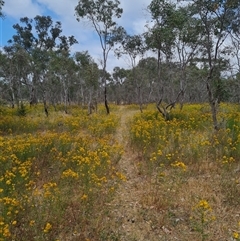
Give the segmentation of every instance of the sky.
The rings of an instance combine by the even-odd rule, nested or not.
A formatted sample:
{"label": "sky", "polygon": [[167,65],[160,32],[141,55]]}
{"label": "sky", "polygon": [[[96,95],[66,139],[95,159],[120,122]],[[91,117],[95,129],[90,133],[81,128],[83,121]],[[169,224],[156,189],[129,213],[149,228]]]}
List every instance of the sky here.
{"label": "sky", "polygon": [[[9,39],[16,33],[12,26],[15,24],[20,22],[20,18],[23,17],[33,18],[37,15],[51,16],[54,23],[59,20],[62,23],[63,35],[68,36],[73,35],[77,40],[79,44],[73,45],[71,50],[73,53],[77,51],[84,51],[88,50],[90,55],[94,58],[95,62],[99,64],[102,57],[102,52],[99,40],[90,24],[85,21],[79,22],[76,19],[75,12],[74,10],[79,0],[5,0],[5,4],[3,8],[4,19],[0,19],[0,47],[6,46]],[[120,0],[121,4],[120,5],[123,9],[123,13],[121,19],[118,19],[118,24],[126,29],[128,33],[132,35],[143,33],[146,29],[144,27],[149,19],[149,15],[146,10],[151,1],[152,0]],[[120,60],[115,57],[113,52],[111,52],[108,59],[107,68],[110,73],[114,67],[117,66],[125,68],[131,68],[130,63],[127,57],[122,57]]]}

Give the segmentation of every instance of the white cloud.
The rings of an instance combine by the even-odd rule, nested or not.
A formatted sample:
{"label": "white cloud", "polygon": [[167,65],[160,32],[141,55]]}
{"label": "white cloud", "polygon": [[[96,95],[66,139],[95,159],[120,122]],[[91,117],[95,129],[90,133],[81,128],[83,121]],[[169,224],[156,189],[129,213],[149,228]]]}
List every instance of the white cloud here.
{"label": "white cloud", "polygon": [[148,19],[147,6],[150,4],[151,0],[138,0],[136,4],[136,1],[123,0],[122,2],[121,0],[121,7],[123,8],[123,12],[122,17],[119,21],[119,24],[125,28],[128,32],[130,34],[138,34],[142,33],[143,28],[146,23],[147,17]]}
{"label": "white cloud", "polygon": [[121,7],[123,8],[123,17],[132,18],[142,18],[143,16],[146,12],[147,6],[150,4],[151,0],[140,0],[136,1],[122,0],[120,6]]}
{"label": "white cloud", "polygon": [[61,17],[64,18],[68,16],[72,16],[74,15],[74,11],[76,4],[77,6],[78,0],[37,0],[37,2],[46,6],[47,8]]}
{"label": "white cloud", "polygon": [[19,19],[19,18],[27,16],[27,17],[32,18],[36,16],[37,15],[43,14],[44,10],[35,2],[33,2],[30,0],[23,0],[19,1],[13,0],[6,0],[3,9],[5,15],[6,13],[6,16],[10,16],[13,18]]}

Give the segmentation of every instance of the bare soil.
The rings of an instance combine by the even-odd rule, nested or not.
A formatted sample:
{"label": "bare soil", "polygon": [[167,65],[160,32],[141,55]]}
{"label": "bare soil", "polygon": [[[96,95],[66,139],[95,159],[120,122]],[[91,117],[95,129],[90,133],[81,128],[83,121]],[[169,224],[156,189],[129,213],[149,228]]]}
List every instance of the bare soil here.
{"label": "bare soil", "polygon": [[149,178],[141,174],[138,166],[141,161],[139,158],[138,153],[133,151],[130,144],[129,136],[128,123],[130,120],[138,111],[134,110],[126,110],[124,106],[122,106],[119,113],[120,117],[120,125],[117,131],[117,138],[120,143],[124,146],[124,152],[120,161],[119,162],[119,169],[126,177],[126,182],[124,180],[117,191],[116,196],[111,205],[112,214],[111,215],[111,222],[114,222],[113,226],[115,227],[114,233],[118,233],[121,241],[131,241],[135,240],[139,241],[148,240],[159,240],[159,236],[157,232],[155,232],[152,221],[145,215],[147,207],[143,207],[141,201],[143,197],[147,190],[145,190],[148,186]]}

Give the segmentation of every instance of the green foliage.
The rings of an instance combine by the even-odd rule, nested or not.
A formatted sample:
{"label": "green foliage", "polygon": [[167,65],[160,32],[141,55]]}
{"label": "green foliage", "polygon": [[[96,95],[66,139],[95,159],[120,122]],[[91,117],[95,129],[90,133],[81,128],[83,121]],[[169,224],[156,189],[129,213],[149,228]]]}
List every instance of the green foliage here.
{"label": "green foliage", "polygon": [[17,115],[23,117],[25,117],[27,113],[26,107],[25,107],[24,103],[21,102],[20,106],[17,108]]}
{"label": "green foliage", "polygon": [[95,91],[98,88],[99,72],[98,66],[97,65],[89,54],[88,51],[82,51],[84,52],[79,52],[75,53],[75,58],[78,64],[80,70],[81,78],[84,79],[85,84],[87,88],[85,89],[88,91],[90,91],[92,87]]}
{"label": "green foliage", "polygon": [[5,2],[2,0],[0,0],[0,17],[3,17],[4,16],[2,12],[2,8],[3,8]]}
{"label": "green foliage", "polygon": [[108,48],[113,46],[117,39],[116,37],[121,35],[122,28],[119,28],[113,18],[120,18],[122,14],[123,9],[119,7],[120,2],[117,0],[111,1],[107,0],[101,1],[85,0],[83,1],[79,1],[75,9],[77,15],[77,19],[79,22],[81,18],[87,18],[93,25],[96,31],[100,38],[101,46],[104,49]]}
{"label": "green foliage", "polygon": [[115,24],[112,18],[115,17],[120,18],[123,11],[124,10],[118,7],[120,3],[118,0],[110,1],[106,0],[102,1],[84,0],[83,1],[79,1],[78,4],[75,9],[78,16],[82,18],[86,17],[90,19],[91,19],[91,16],[95,20],[99,22],[103,22],[105,24],[109,27],[111,27],[115,25]]}
{"label": "green foliage", "polygon": [[169,59],[172,54],[172,48],[174,44],[175,36],[174,30],[175,28],[175,23],[174,18],[176,9],[175,5],[164,0],[153,0],[148,7],[155,25],[145,34],[146,42],[150,49],[162,51]]}

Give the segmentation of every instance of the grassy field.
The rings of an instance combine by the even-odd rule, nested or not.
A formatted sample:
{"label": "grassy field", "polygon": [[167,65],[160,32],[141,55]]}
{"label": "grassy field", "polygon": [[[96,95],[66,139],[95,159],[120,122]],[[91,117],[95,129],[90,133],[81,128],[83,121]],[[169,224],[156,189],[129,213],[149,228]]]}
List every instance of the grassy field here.
{"label": "grassy field", "polygon": [[239,106],[235,105],[222,104],[219,109],[219,119],[222,128],[217,132],[212,129],[211,114],[208,105],[185,105],[182,111],[178,107],[172,111],[170,121],[164,121],[160,115],[153,109],[149,108],[142,114],[135,115],[131,123],[130,132],[131,141],[139,156],[139,171],[149,176],[149,186],[142,197],[142,205],[153,208],[146,214],[151,216],[155,223],[153,226],[162,227],[161,240],[240,240],[239,234],[240,228],[240,119]]}
{"label": "grassy field", "polygon": [[122,174],[117,171],[115,167],[121,156],[122,148],[113,137],[118,124],[118,118],[113,114],[106,116],[100,108],[99,113],[88,117],[87,112],[77,107],[72,107],[70,115],[65,115],[62,111],[50,112],[49,118],[45,117],[40,106],[30,109],[26,109],[26,117],[19,117],[14,109],[1,108],[0,129],[1,133],[0,142],[0,209],[1,213],[0,222],[0,240],[65,240],[73,235],[78,236],[78,240],[86,240],[88,235],[94,233],[98,236],[103,227],[100,213],[105,212],[104,205],[110,201],[120,180],[124,178]]}
{"label": "grassy field", "polygon": [[[88,241],[119,240],[137,241],[144,240],[240,240],[240,106],[231,104],[221,104],[218,116],[222,128],[217,132],[213,130],[209,105],[198,104],[192,105],[188,104],[181,110],[177,106],[170,114],[170,121],[165,121],[153,105],[146,106],[143,113],[137,112],[138,106],[111,106],[111,114],[106,116],[104,106],[99,107],[98,112],[89,116],[86,110],[76,106],[69,107],[69,114],[65,114],[60,105],[56,111],[50,108],[49,117],[45,117],[41,106],[18,110],[0,106],[0,241],[19,240],[55,241],[78,240]],[[140,227],[136,221],[127,234],[122,227],[125,221],[115,216],[113,210],[119,207],[119,200],[124,203],[124,198],[119,198],[124,187],[137,187],[141,185],[136,192],[132,191],[126,203],[132,198],[137,198],[139,206],[134,213],[135,219],[141,222],[143,228],[148,227],[149,236],[144,237],[136,231]],[[127,113],[129,118],[126,122],[121,121]],[[130,212],[126,206],[122,205],[123,212]],[[144,181],[140,184],[135,182],[140,178]],[[124,131],[123,138],[119,138],[119,133]],[[135,169],[130,171],[130,165],[134,165]],[[123,131],[120,123],[126,127]]]}

